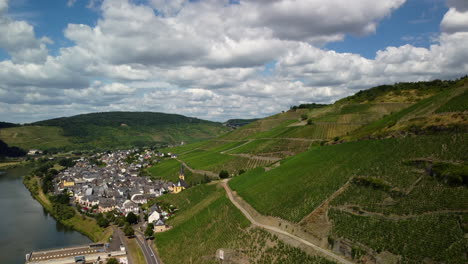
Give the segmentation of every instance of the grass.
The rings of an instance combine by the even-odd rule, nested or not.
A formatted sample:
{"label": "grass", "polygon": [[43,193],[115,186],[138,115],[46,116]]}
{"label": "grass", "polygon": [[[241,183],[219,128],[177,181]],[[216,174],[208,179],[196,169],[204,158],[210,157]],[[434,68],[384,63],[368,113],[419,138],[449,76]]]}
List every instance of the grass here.
{"label": "grass", "polygon": [[440,107],[445,104],[455,95],[460,91],[467,88],[463,86],[452,89],[447,89],[430,97],[424,99],[400,111],[384,117],[370,124],[358,129],[352,133],[349,137],[351,139],[359,139],[370,135],[382,133],[387,130],[391,130],[394,126],[400,122],[404,122],[408,120],[419,118],[426,116],[430,114],[434,111]]}
{"label": "grass", "polygon": [[[406,166],[402,162],[409,159],[426,157],[434,159],[449,160],[464,160],[468,159],[466,149],[467,135],[440,135],[436,136],[423,136],[415,138],[403,138],[354,142],[331,146],[317,147],[306,152],[290,158],[283,162],[281,166],[266,172],[261,169],[252,170],[233,179],[228,183],[235,190],[248,202],[261,213],[280,217],[297,223],[353,176],[370,176],[379,178],[389,183],[393,187],[403,189],[408,187],[420,177],[411,167]],[[427,194],[420,199],[430,199]],[[283,191],[288,189],[287,196]]]}
{"label": "grass", "polygon": [[[179,209],[174,218],[168,222],[174,227],[168,231],[156,234],[155,243],[161,258],[166,263],[219,263],[215,258],[216,251],[221,248],[228,252],[234,252],[237,258],[250,263],[332,263],[322,258],[309,256],[299,249],[287,245],[278,240],[275,236],[259,229],[249,229],[250,223],[232,204],[226,196],[224,190],[219,186],[213,184],[197,186],[174,196],[162,196],[160,200],[176,205]],[[227,257],[233,254],[226,253]]]}
{"label": "grass", "polygon": [[65,147],[72,146],[72,143],[69,138],[63,136],[63,131],[61,128],[53,127],[29,126],[25,126],[21,127],[16,127],[0,129],[0,139],[4,141],[11,146],[17,146],[26,149],[34,149],[34,148],[43,150],[51,148],[60,148]]}
{"label": "grass", "polygon": [[134,264],[144,264],[147,262],[146,261],[140,247],[137,243],[135,238],[130,238],[132,239],[125,238],[127,241],[127,249],[132,258]]}
{"label": "grass", "polygon": [[[178,178],[178,173],[180,169],[181,165],[177,160],[173,159],[165,159],[160,162],[147,169],[147,170],[153,178],[163,179],[168,181],[177,182]],[[185,172],[188,179],[191,175],[191,171],[185,170]]]}
{"label": "grass", "polygon": [[14,162],[1,162],[0,164],[0,168],[6,168],[19,165],[22,163],[20,162],[16,162],[16,161]]}

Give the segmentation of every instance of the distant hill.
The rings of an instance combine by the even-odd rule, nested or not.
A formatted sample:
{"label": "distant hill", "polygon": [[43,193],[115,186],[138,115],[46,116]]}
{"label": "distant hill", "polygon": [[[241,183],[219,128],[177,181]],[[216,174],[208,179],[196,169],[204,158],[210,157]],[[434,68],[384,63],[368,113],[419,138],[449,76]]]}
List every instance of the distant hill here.
{"label": "distant hill", "polygon": [[1,122],[0,120],[0,129],[2,128],[17,127],[21,125],[7,122]]}
{"label": "distant hill", "polygon": [[[229,182],[230,187],[249,205],[243,208],[266,223],[347,257],[354,262],[423,263],[467,263],[466,240],[468,233],[468,208],[466,202],[468,195],[468,77],[459,80],[406,83],[379,86],[340,100],[331,105],[315,107],[293,107],[288,111],[256,121],[210,140],[166,149],[179,154],[179,159],[191,169],[216,175],[223,169],[235,176]],[[176,239],[170,239],[184,224],[184,220],[200,216],[196,212],[181,207],[180,214],[171,219],[174,229],[164,234],[165,239],[159,239],[157,245],[164,260],[170,260],[169,248],[179,248],[178,254],[195,256],[197,250],[179,245]],[[210,237],[217,237],[234,230],[227,225],[242,221],[233,217],[227,222],[220,216],[211,216],[212,223],[224,222],[227,230],[211,231]],[[166,169],[166,175],[176,175],[179,164],[160,163],[153,167],[154,171]],[[213,246],[206,245],[203,252],[214,252],[219,248],[227,247],[226,243],[218,241]],[[200,196],[187,192],[186,200],[193,200]],[[202,244],[203,240],[193,237],[189,244]]]}
{"label": "distant hill", "polygon": [[110,148],[124,148],[171,144],[177,144],[181,142],[192,142],[215,137],[230,130],[219,123],[173,114],[146,112],[104,112],[98,113],[85,114],[69,117],[64,117],[36,122],[20,127],[11,127],[0,130],[0,138],[8,143],[25,148],[35,148],[52,150]]}

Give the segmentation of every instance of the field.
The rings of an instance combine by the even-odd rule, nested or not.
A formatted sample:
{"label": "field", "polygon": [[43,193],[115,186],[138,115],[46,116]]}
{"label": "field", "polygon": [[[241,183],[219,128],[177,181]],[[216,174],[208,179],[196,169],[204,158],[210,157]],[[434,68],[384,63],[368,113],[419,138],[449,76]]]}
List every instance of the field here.
{"label": "field", "polygon": [[0,129],[0,139],[4,141],[11,146],[17,146],[27,150],[35,148],[39,149],[60,148],[67,147],[73,145],[69,138],[63,136],[63,131],[61,128],[53,127],[27,126],[23,127],[18,127],[6,128]]}
{"label": "field", "polygon": [[155,242],[162,260],[167,263],[219,263],[215,258],[217,249],[224,249],[226,257],[233,261],[245,261],[241,263],[331,263],[323,259],[309,256],[299,249],[286,245],[275,237],[264,231],[257,229],[249,229],[250,222],[234,207],[226,196],[223,189],[215,185],[201,185],[185,191],[179,194],[159,198],[168,203],[176,205],[179,209],[174,218],[169,221],[173,228],[163,233],[156,234]]}
{"label": "field", "polygon": [[[147,169],[147,171],[150,175],[152,179],[160,179],[175,182],[177,182],[179,178],[179,173],[181,165],[177,160],[173,159],[165,159],[158,163],[153,165],[153,167]],[[185,176],[185,180],[187,184],[191,185],[199,183],[204,179],[204,175],[194,174],[190,170],[186,169],[184,170]]]}

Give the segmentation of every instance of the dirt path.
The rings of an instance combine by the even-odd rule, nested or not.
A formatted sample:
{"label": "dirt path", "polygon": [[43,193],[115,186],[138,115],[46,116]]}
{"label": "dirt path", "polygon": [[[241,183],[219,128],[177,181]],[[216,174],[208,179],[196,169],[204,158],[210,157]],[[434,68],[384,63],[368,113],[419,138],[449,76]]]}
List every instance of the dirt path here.
{"label": "dirt path", "polygon": [[350,264],[354,262],[352,262],[339,255],[338,255],[327,249],[318,246],[306,240],[288,232],[284,231],[284,230],[272,225],[268,225],[260,222],[265,222],[262,220],[257,220],[249,211],[253,210],[250,208],[246,209],[235,197],[232,191],[228,185],[226,179],[221,183],[224,188],[230,200],[244,215],[253,225],[288,237],[304,245],[308,246],[312,248],[317,252],[318,252],[322,255],[340,263]]}
{"label": "dirt path", "polygon": [[243,157],[245,158],[257,160],[262,160],[272,162],[272,163],[281,160],[281,158],[275,157],[271,157],[257,156],[250,154],[229,154],[227,155]]}
{"label": "dirt path", "polygon": [[317,214],[318,211],[328,211],[329,203],[348,188],[350,184],[350,180],[348,180],[345,184],[336,191],[311,212],[311,213],[302,219],[299,223],[303,223],[305,220],[309,218],[315,214]]}
{"label": "dirt path", "polygon": [[187,165],[186,163],[179,159],[176,160],[179,162],[186,168],[191,172],[196,174],[205,175],[212,177],[216,177],[217,178],[219,176],[215,173],[210,171],[200,170],[194,169]]}
{"label": "dirt path", "polygon": [[234,150],[250,143],[255,140],[253,139],[251,139],[246,142],[240,145],[224,151],[221,151],[220,154],[225,154],[230,151]]}
{"label": "dirt path", "polygon": [[433,211],[425,212],[420,214],[398,215],[386,215],[382,213],[373,212],[367,211],[363,209],[356,205],[348,205],[344,206],[340,206],[332,207],[334,209],[354,215],[358,216],[362,216],[379,218],[383,219],[396,221],[409,219],[424,216],[430,215],[445,214],[453,214],[468,213],[468,210],[445,210]]}

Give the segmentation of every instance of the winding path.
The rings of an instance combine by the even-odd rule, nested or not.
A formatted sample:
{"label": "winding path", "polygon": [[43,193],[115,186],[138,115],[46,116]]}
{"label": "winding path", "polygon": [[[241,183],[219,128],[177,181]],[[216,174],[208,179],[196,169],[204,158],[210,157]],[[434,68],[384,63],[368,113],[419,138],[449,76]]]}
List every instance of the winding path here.
{"label": "winding path", "polygon": [[262,224],[257,221],[250,215],[248,211],[243,208],[237,201],[227,183],[229,180],[223,180],[221,184],[224,188],[230,200],[244,215],[253,225],[287,236],[301,243],[310,247],[328,257],[340,263],[349,264],[354,263],[350,261],[341,256],[336,254],[329,250],[318,246],[314,244],[299,237],[289,233],[274,226]]}

